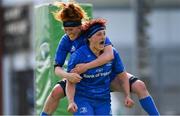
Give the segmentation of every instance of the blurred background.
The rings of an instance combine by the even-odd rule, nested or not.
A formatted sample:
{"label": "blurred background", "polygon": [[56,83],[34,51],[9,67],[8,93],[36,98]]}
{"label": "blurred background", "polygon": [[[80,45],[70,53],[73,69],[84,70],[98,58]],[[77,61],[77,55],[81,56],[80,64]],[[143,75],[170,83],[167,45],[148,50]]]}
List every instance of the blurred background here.
{"label": "blurred background", "polygon": [[[93,18],[102,17],[108,20],[107,30],[107,34],[110,38],[114,46],[119,52],[127,71],[138,77],[146,83],[148,89],[153,97],[158,108],[161,114],[166,115],[180,115],[180,111],[178,106],[180,102],[180,45],[180,0],[75,0],[80,3],[89,3],[93,5]],[[34,74],[34,70],[36,65],[35,58],[35,52],[34,48],[36,43],[34,34],[36,30],[35,26],[34,13],[36,6],[53,3],[56,0],[0,0],[0,96],[0,114],[10,115],[11,114],[20,115],[18,114],[29,115],[36,114],[35,103],[35,93],[36,87],[34,83],[36,78]],[[114,91],[112,94],[112,102],[113,112],[117,112],[114,114],[146,114],[141,108],[136,96],[132,95],[134,100],[136,101],[136,105],[131,109],[125,108],[122,103],[123,99],[123,95]]]}

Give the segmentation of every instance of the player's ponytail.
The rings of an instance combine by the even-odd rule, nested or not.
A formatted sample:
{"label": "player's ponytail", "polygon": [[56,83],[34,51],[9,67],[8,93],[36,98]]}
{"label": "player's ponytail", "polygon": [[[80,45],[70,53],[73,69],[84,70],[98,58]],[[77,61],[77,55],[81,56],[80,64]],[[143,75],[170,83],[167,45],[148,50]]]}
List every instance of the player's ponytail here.
{"label": "player's ponytail", "polygon": [[61,2],[57,2],[55,5],[60,8],[60,10],[54,13],[53,13],[56,20],[63,22],[68,21],[68,22],[71,21],[79,21],[77,22],[81,21],[84,21],[89,19],[89,18],[86,13],[80,6],[80,5],[74,2],[70,2],[66,3],[67,4]]}

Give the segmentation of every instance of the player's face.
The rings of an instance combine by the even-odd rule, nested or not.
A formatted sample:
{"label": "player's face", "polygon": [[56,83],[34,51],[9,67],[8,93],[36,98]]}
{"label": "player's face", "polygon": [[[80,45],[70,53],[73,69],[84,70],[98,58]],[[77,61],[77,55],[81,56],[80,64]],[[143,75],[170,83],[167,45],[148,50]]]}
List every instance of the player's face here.
{"label": "player's face", "polygon": [[96,50],[100,51],[104,49],[105,45],[104,42],[105,44],[105,30],[101,30],[97,32],[89,39],[90,41],[90,45],[92,45]]}
{"label": "player's face", "polygon": [[64,27],[64,30],[67,35],[68,35],[71,40],[74,40],[80,35],[81,31],[81,26],[77,26],[79,27]]}

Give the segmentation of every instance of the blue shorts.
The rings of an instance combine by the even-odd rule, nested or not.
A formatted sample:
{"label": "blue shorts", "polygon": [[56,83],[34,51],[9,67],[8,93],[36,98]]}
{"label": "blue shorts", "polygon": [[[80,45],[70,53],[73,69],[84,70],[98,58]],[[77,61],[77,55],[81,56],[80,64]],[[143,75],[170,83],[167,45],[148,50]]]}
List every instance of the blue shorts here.
{"label": "blue shorts", "polygon": [[112,115],[110,114],[111,112],[111,107],[110,100],[101,100],[103,101],[98,100],[94,100],[86,98],[80,97],[76,95],[75,98],[75,103],[76,103],[78,107],[78,111],[73,114],[76,115]]}

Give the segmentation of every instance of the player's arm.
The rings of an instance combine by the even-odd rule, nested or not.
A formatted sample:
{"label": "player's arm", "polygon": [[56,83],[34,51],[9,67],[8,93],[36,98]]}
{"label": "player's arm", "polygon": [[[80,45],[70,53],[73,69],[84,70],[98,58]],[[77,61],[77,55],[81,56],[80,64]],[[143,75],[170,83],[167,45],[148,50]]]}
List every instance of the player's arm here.
{"label": "player's arm", "polygon": [[131,99],[130,94],[129,81],[128,76],[126,72],[121,72],[123,73],[118,74],[117,79],[118,77],[121,83],[122,88],[125,96],[124,102],[125,106],[130,108],[131,107],[134,105],[134,101]]}
{"label": "player's arm", "polygon": [[118,73],[117,77],[119,82],[119,84],[121,84],[125,97],[124,102],[126,107],[132,107],[134,103],[135,102],[131,99],[130,95],[130,91],[129,80],[127,73],[124,68],[122,61],[117,51],[114,49],[114,57],[115,57],[113,61],[113,70],[117,75]]}
{"label": "player's arm", "polygon": [[80,77],[78,74],[74,73],[69,73],[63,70],[62,66],[63,66],[66,59],[68,52],[69,54],[71,44],[67,44],[69,43],[67,38],[65,37],[67,36],[63,36],[56,50],[55,59],[55,66],[54,64],[55,69],[55,73],[58,77],[63,78],[65,78],[74,83],[75,83],[79,82],[81,78]]}
{"label": "player's arm", "polygon": [[80,74],[88,70],[89,69],[91,69],[105,64],[110,61],[114,58],[112,45],[109,39],[110,38],[106,38],[106,40],[105,44],[106,44],[103,54],[102,54],[95,60],[91,62],[87,63],[80,64],[76,65],[76,67],[72,70],[74,70]]}
{"label": "player's arm", "polygon": [[[66,92],[67,97],[69,105],[68,104],[68,109],[66,109],[70,112],[72,112],[72,113],[77,111],[77,106],[75,102],[74,103],[75,88],[75,84],[69,81],[67,81]],[[78,57],[81,56],[76,54],[76,53],[73,53],[70,58],[70,59],[68,63],[68,67],[67,71],[70,72],[74,72],[72,70],[79,61],[80,58]]]}
{"label": "player's arm", "polygon": [[59,77],[65,78],[71,82],[74,83],[80,82],[81,78],[79,74],[71,72],[69,73],[63,70],[62,67],[57,66],[55,69],[55,74]]}
{"label": "player's arm", "polygon": [[114,58],[112,47],[112,45],[109,45],[105,47],[103,54],[102,54],[95,60],[86,64],[87,68],[89,69],[97,67],[107,63],[108,62]]}
{"label": "player's arm", "polygon": [[67,81],[66,89],[66,93],[68,101],[69,104],[74,102],[75,88],[75,84],[74,84],[69,81]]}
{"label": "player's arm", "polygon": [[126,97],[130,97],[130,91],[129,84],[129,80],[126,72],[125,71],[117,75],[117,76],[119,79],[121,83],[121,85],[123,89],[125,96]]}
{"label": "player's arm", "polygon": [[69,111],[67,112],[72,112],[72,113],[76,112],[78,108],[75,102],[74,102],[75,88],[75,84],[74,84],[69,81],[67,81],[66,89],[66,93],[68,101],[68,105],[69,103],[67,110]]}
{"label": "player's arm", "polygon": [[118,74],[117,79],[118,77],[121,83],[122,88],[125,96],[124,103],[126,107],[132,107],[134,105],[134,101],[131,99],[130,94],[129,81],[128,76],[126,72],[121,72],[123,73]]}

